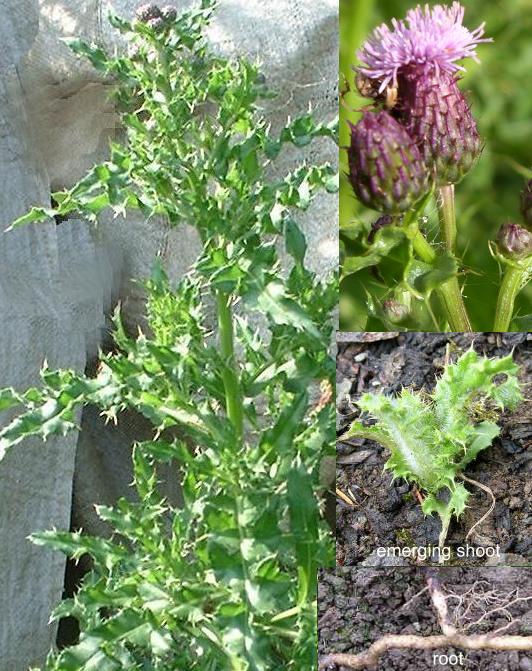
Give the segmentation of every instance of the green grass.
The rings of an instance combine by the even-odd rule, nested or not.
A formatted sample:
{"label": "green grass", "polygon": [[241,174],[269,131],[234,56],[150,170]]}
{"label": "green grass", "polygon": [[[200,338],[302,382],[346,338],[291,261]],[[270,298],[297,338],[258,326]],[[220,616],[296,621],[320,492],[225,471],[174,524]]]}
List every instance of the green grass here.
{"label": "green grass", "polygon": [[[509,220],[522,224],[519,212],[519,197],[525,179],[532,177],[532,95],[530,83],[532,68],[532,0],[489,1],[469,0],[466,4],[465,24],[472,30],[485,20],[487,37],[494,37],[494,43],[481,45],[478,50],[481,63],[467,62],[467,72],[460,87],[467,92],[486,147],[478,163],[457,187],[458,249],[465,274],[465,300],[476,330],[490,330],[492,326],[500,274],[498,263],[491,256],[487,243],[495,237],[501,224]],[[356,64],[356,50],[375,26],[394,17],[401,18],[416,2],[400,0],[340,0],[341,45],[340,50],[341,86],[346,81],[351,91],[343,95],[340,138],[343,148],[348,144],[347,121],[357,122],[358,111],[366,102],[356,94],[352,66]],[[382,330],[382,323],[368,316],[366,301],[367,291],[379,298],[385,297],[388,292],[374,270],[370,268],[349,277],[341,285],[341,328],[345,330]],[[340,224],[343,231],[348,226],[366,226],[379,215],[357,202],[345,177],[346,168],[345,151],[341,151],[342,174],[340,196]],[[520,293],[516,305],[516,314],[521,316],[532,312],[532,285]],[[437,225],[434,205],[428,205],[428,237],[435,237]]]}

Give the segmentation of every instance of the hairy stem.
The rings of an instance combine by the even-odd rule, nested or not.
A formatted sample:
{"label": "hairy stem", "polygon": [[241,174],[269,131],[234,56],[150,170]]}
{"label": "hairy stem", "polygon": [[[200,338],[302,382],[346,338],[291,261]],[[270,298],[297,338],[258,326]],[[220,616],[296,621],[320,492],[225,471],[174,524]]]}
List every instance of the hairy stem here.
{"label": "hairy stem", "polygon": [[414,250],[422,261],[426,263],[431,264],[436,260],[436,253],[433,248],[418,228],[414,235],[412,239],[413,245]]}
{"label": "hairy stem", "polygon": [[521,288],[524,277],[528,270],[526,264],[520,266],[507,264],[504,273],[499,292],[496,309],[494,326],[493,330],[496,332],[503,332],[508,331],[513,314],[514,309],[515,299]]}
{"label": "hairy stem", "polygon": [[467,635],[456,633],[451,635],[420,636],[416,635],[388,635],[384,636],[371,645],[366,652],[358,654],[339,653],[327,655],[320,660],[319,670],[324,671],[335,665],[348,667],[352,669],[370,669],[376,666],[381,656],[392,649],[431,650],[443,648],[454,647],[464,650],[532,650],[532,636],[495,636],[491,633],[479,635]]}
{"label": "hairy stem", "polygon": [[240,387],[235,367],[233,317],[231,305],[231,295],[219,290],[216,295],[218,320],[220,353],[225,365],[222,375],[225,393],[227,415],[235,430],[238,439],[242,439],[243,431],[243,405]]}
{"label": "hairy stem", "polygon": [[447,249],[452,252],[454,250],[456,239],[456,217],[455,212],[454,185],[446,185],[439,188],[440,200],[438,204],[440,219],[440,230]]}
{"label": "hairy stem", "polygon": [[[472,330],[468,315],[463,300],[457,278],[453,277],[441,285],[437,290],[438,295],[443,305],[446,314],[446,318],[450,326],[451,330],[462,332]],[[436,257],[436,253],[432,247],[419,230],[418,230],[412,239],[413,246],[416,253],[423,262],[430,264],[434,263]]]}
{"label": "hairy stem", "polygon": [[466,310],[458,281],[456,277],[452,277],[439,287],[438,293],[443,303],[449,324],[451,330],[461,332],[472,332],[471,324]]}

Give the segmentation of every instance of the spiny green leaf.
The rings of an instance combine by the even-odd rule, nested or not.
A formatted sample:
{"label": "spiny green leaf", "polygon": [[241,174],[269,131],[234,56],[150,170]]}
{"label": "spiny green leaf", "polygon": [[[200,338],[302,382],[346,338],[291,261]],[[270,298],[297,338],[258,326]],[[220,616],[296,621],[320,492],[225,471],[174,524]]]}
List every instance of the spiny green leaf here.
{"label": "spiny green leaf", "polygon": [[318,339],[321,337],[319,332],[315,325],[308,316],[293,299],[287,295],[285,285],[279,281],[271,281],[259,288],[250,290],[245,297],[246,304],[251,308],[256,310],[268,316],[275,324],[293,326],[296,330],[305,331]]}
{"label": "spiny green leaf", "polygon": [[405,232],[400,228],[393,226],[389,226],[378,231],[376,235],[373,243],[369,248],[367,252],[359,256],[349,257],[345,259],[341,272],[341,279],[358,272],[364,268],[376,265],[384,258],[388,256],[395,247],[408,241]]}
{"label": "spiny green leaf", "polygon": [[433,264],[424,271],[417,273],[413,281],[414,288],[421,294],[428,296],[436,289],[452,277],[456,276],[458,268],[457,262],[454,256],[449,252],[445,252],[444,254],[437,256]]}
{"label": "spiny green leaf", "polygon": [[289,472],[287,481],[288,489],[288,499],[290,514],[290,529],[295,538],[299,579],[299,587],[298,604],[304,604],[309,598],[314,600],[316,587],[316,573],[318,568],[314,554],[314,541],[318,539],[318,516],[317,503],[312,490],[312,485],[309,475],[302,468],[294,468]]}

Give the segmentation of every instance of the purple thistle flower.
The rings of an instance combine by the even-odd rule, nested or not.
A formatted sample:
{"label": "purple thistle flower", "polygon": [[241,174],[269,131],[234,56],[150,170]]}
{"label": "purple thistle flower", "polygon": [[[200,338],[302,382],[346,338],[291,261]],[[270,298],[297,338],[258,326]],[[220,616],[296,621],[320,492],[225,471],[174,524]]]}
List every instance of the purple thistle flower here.
{"label": "purple thistle flower", "polygon": [[386,111],[373,112],[366,110],[358,123],[351,126],[351,143],[348,150],[349,168],[349,179],[355,193],[363,204],[384,213],[397,214],[411,208],[429,189],[429,173],[422,159],[418,147],[402,125]]}
{"label": "purple thistle flower", "polygon": [[431,9],[427,4],[423,8],[419,6],[407,12],[406,20],[392,20],[393,30],[385,24],[380,25],[357,53],[361,65],[356,69],[367,77],[381,81],[380,92],[390,85],[396,86],[398,73],[404,66],[430,64],[438,71],[450,74],[465,68],[456,62],[469,56],[478,62],[476,47],[480,43],[493,41],[488,38],[482,38],[484,31],[484,23],[472,32],[463,25],[464,9],[459,2],[453,2],[451,7],[436,5]]}

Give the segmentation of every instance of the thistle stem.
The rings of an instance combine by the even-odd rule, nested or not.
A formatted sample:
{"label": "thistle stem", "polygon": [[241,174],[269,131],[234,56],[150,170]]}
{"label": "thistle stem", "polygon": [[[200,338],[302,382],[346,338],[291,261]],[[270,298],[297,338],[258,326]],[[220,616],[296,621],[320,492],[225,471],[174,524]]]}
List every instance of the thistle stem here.
{"label": "thistle stem", "polygon": [[[453,277],[440,286],[438,292],[445,310],[450,329],[454,331],[473,331],[471,326],[457,278]],[[440,229],[447,251],[454,252],[456,237],[456,220],[454,190],[454,185],[450,184],[440,187],[439,191],[440,197],[438,204],[440,219]]]}
{"label": "thistle stem", "polygon": [[[438,288],[437,292],[442,302],[451,330],[462,332],[472,330],[470,322],[463,301],[457,278],[452,278],[444,283]],[[433,264],[436,258],[436,253],[432,247],[419,230],[414,235],[412,239],[414,249],[420,259],[426,263]]]}
{"label": "thistle stem", "polygon": [[440,222],[440,228],[446,248],[450,251],[454,250],[456,239],[456,219],[454,193],[454,184],[441,186],[439,190],[440,198],[439,206]]}
{"label": "thistle stem", "polygon": [[418,255],[422,261],[426,263],[431,264],[436,260],[436,253],[430,244],[426,239],[419,229],[418,229],[414,235],[413,239],[412,239],[414,250]]}
{"label": "thistle stem", "polygon": [[233,315],[231,305],[231,295],[219,290],[216,295],[218,320],[220,353],[225,365],[222,376],[225,393],[227,415],[234,428],[239,442],[243,434],[243,402],[237,374],[235,369],[234,342]]}
{"label": "thistle stem", "polygon": [[513,265],[507,264],[504,273],[498,296],[493,330],[496,332],[503,332],[508,331],[514,310],[515,299],[520,290],[523,279],[528,270],[526,264],[520,265]]}
{"label": "thistle stem", "polygon": [[463,300],[459,284],[457,278],[453,277],[442,284],[439,288],[438,293],[443,303],[451,331],[459,332],[471,332],[472,328]]}

